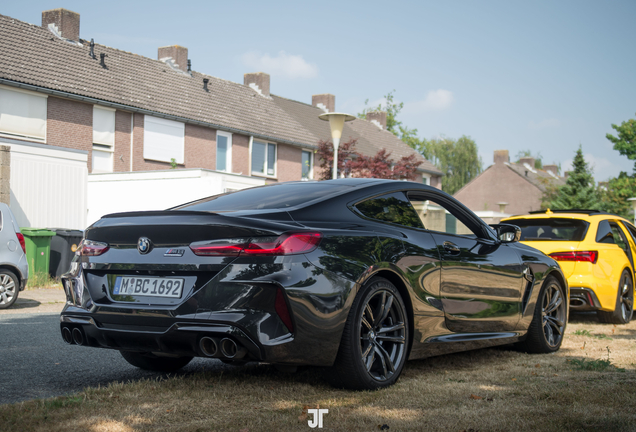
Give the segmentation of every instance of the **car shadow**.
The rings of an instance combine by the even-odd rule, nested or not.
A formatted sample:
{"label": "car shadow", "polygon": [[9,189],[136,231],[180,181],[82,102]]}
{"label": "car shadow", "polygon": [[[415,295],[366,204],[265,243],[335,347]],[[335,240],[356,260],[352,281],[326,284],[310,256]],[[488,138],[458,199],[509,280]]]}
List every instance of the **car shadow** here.
{"label": "car shadow", "polygon": [[39,307],[42,303],[40,301],[18,297],[18,298],[14,304],[9,308],[7,309],[26,309],[35,308]]}
{"label": "car shadow", "polygon": [[595,312],[576,312],[570,311],[569,321],[567,322],[574,324],[601,324],[599,321],[597,316]]}

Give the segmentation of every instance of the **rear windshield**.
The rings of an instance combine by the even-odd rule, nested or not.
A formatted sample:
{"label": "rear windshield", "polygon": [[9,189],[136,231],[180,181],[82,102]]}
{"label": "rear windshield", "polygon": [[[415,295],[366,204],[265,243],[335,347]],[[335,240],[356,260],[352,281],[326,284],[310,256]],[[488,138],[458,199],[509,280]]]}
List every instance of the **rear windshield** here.
{"label": "rear windshield", "polygon": [[213,196],[178,206],[170,209],[171,210],[205,211],[212,212],[254,210],[288,209],[339,194],[352,188],[352,186],[333,184],[326,184],[322,182],[298,182],[251,188]]}
{"label": "rear windshield", "polygon": [[503,222],[519,226],[522,229],[521,240],[534,241],[582,241],[586,233],[589,226],[588,222],[574,219],[558,218],[551,218],[549,219],[517,219]]}

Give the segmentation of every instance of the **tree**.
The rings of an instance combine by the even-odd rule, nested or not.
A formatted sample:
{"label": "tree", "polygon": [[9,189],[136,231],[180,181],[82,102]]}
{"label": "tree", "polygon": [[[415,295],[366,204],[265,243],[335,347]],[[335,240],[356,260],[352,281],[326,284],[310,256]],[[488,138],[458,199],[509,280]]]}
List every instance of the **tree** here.
{"label": "tree", "polygon": [[365,107],[361,113],[358,113],[358,118],[365,119],[368,112],[381,111],[387,112],[387,130],[395,135],[411,147],[419,151],[421,146],[421,141],[417,136],[417,129],[413,129],[409,128],[396,118],[403,108],[403,102],[398,103],[394,101],[393,90],[384,96],[385,100],[384,106],[381,102],[377,107],[368,107],[368,98],[365,102]]}
{"label": "tree", "polygon": [[586,209],[595,210],[600,209],[599,194],[596,188],[591,169],[585,160],[583,155],[581,146],[579,146],[573,161],[573,170],[569,175],[567,179],[566,184],[556,189],[549,189],[543,198],[542,207],[554,210],[577,209]]}
{"label": "tree", "polygon": [[[627,156],[631,160],[636,160],[636,120],[630,118],[628,121],[622,122],[620,126],[613,124],[610,126],[618,132],[618,138],[610,134],[605,135],[607,139],[614,143],[614,150],[618,150],[621,155]],[[633,169],[636,174],[636,161]]]}
{"label": "tree", "polygon": [[443,172],[442,183],[442,190],[452,195],[460,189],[466,184],[482,172],[482,161],[478,154],[478,150],[475,142],[469,137],[463,136],[456,140],[444,137],[438,139],[426,140],[422,140],[421,152],[425,158],[432,162]]}
{"label": "tree", "polygon": [[622,216],[629,220],[633,220],[634,216],[632,205],[628,198],[636,197],[636,178],[622,171],[618,177],[610,179],[605,187],[599,189],[600,198],[602,206],[600,207],[605,211]]}
{"label": "tree", "polygon": [[454,194],[463,186],[482,172],[482,162],[478,154],[478,150],[474,140],[464,136],[457,140],[444,137],[428,141],[417,136],[417,129],[411,128],[405,125],[397,118],[403,107],[403,102],[398,103],[394,101],[393,90],[386,95],[384,104],[380,104],[376,107],[368,107],[368,98],[365,102],[365,108],[357,117],[366,119],[366,113],[381,110],[387,112],[387,129],[416,151],[435,164],[444,174],[442,178],[442,189],[450,194]]}
{"label": "tree", "polygon": [[[371,157],[363,155],[354,150],[358,139],[352,139],[338,146],[338,172],[339,176],[351,177],[416,180],[418,176],[417,169],[422,162],[416,160],[416,155],[401,158],[396,163],[391,157],[391,153],[383,149]],[[320,140],[316,155],[320,161],[320,169],[319,180],[331,179],[333,170],[333,143]]]}
{"label": "tree", "polygon": [[[622,172],[616,177],[609,180],[606,186],[599,190],[600,197],[602,204],[604,210],[622,216],[631,220],[634,214],[631,203],[626,199],[636,197],[636,163],[635,161],[632,175]],[[612,124],[612,128],[618,132],[617,137],[607,133],[606,138],[614,144],[614,149],[631,160],[636,160],[636,120],[631,119],[624,122],[619,126]]]}

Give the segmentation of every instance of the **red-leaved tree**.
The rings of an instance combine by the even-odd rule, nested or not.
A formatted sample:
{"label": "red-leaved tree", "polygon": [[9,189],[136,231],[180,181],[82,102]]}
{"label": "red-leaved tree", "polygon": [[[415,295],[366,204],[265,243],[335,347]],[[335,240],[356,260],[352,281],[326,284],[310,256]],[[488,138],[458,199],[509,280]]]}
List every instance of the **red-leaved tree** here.
{"label": "red-leaved tree", "polygon": [[[391,153],[382,148],[373,156],[365,156],[354,150],[358,139],[352,139],[340,145],[338,151],[338,171],[339,177],[378,178],[403,180],[418,180],[417,168],[423,163],[416,160],[416,154],[407,157],[403,157],[396,162],[390,157]],[[318,156],[320,171],[318,175],[319,180],[332,179],[333,161],[333,142],[320,140],[316,155]]]}

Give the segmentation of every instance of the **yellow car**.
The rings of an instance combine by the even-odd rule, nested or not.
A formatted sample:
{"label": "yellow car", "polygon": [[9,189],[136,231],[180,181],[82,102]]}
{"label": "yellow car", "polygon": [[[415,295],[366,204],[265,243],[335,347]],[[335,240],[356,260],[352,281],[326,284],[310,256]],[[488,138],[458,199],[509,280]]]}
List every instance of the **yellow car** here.
{"label": "yellow car", "polygon": [[520,241],[541,251],[558,261],[570,287],[570,307],[572,311],[596,311],[600,321],[605,323],[624,324],[630,321],[633,313],[634,295],[634,259],[636,252],[636,227],[629,221],[621,217],[603,212],[582,210],[552,211],[548,210],[507,218],[500,222],[520,226],[522,233]]}

